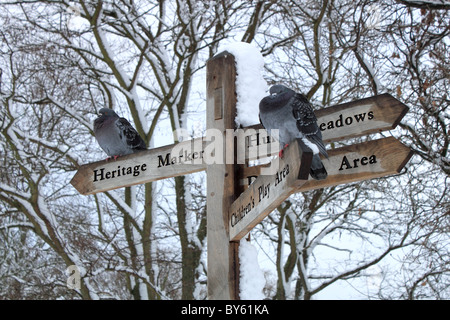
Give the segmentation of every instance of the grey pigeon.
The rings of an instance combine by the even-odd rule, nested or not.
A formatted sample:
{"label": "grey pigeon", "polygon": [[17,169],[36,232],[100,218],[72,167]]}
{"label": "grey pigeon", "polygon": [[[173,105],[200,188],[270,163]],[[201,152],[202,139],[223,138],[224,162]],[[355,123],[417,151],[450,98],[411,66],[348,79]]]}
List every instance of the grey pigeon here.
{"label": "grey pigeon", "polygon": [[[269,89],[270,95],[262,99],[259,106],[260,114],[260,120],[263,126],[270,132],[271,129],[279,129],[279,141],[283,148],[280,152],[280,156],[287,145],[297,138],[305,138],[310,142],[316,145],[320,153],[329,158],[322,139],[322,135],[317,124],[317,119],[309,101],[302,95],[282,85],[274,85]],[[312,161],[310,175],[317,180],[324,180],[327,176],[327,172],[320,158],[319,154],[314,154]]]}
{"label": "grey pigeon", "polygon": [[95,137],[101,147],[109,157],[113,157],[115,159],[119,156],[127,155],[147,149],[143,140],[138,133],[125,118],[119,117],[112,109],[106,108],[99,109],[100,116],[94,120],[94,131]]}

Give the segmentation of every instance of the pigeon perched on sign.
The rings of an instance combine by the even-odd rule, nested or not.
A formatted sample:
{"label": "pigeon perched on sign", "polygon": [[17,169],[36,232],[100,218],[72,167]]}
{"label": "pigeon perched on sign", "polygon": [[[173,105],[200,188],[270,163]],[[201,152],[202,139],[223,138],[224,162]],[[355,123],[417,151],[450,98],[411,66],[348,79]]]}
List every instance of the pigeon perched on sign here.
{"label": "pigeon perched on sign", "polygon": [[127,155],[147,149],[143,140],[138,133],[125,118],[119,117],[112,109],[106,108],[99,109],[100,116],[94,120],[94,131],[95,137],[101,147],[109,157],[113,157],[115,159],[119,156]]}
{"label": "pigeon perched on sign", "polygon": [[322,135],[317,124],[317,119],[309,101],[302,95],[282,85],[274,85],[269,89],[270,95],[262,99],[259,106],[260,112],[260,120],[263,126],[270,132],[271,129],[279,129],[279,141],[283,148],[280,152],[281,157],[284,149],[296,138],[302,138],[305,143],[313,147],[312,150],[315,151],[313,156],[310,173],[313,178],[317,180],[324,180],[327,176],[327,172],[319,156],[319,152],[328,158],[328,155],[322,139]]}

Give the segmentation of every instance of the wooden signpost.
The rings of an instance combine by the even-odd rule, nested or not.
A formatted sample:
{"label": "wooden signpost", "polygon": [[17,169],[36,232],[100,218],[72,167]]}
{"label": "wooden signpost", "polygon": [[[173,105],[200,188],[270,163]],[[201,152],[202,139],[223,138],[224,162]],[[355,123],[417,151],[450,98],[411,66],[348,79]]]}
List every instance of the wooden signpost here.
{"label": "wooden signpost", "polygon": [[[214,142],[207,141],[206,137],[202,137],[145,151],[119,158],[115,161],[99,161],[81,166],[71,181],[72,185],[82,194],[87,195],[127,186],[135,185],[206,170],[204,151],[207,145]],[[323,141],[327,143],[379,132],[394,129],[409,109],[402,103],[388,94],[380,95],[347,103],[318,110],[315,112],[318,119],[318,124],[322,129]],[[275,140],[270,137],[260,124],[242,129],[246,144],[238,146],[236,153],[244,150],[246,160],[255,160],[265,153],[259,150],[262,146],[267,147],[267,156],[278,155],[279,149],[266,146]],[[219,91],[213,93],[216,100]]]}
{"label": "wooden signpost", "polygon": [[[238,174],[238,166],[234,161],[225,165],[225,151],[235,151],[234,139],[224,139],[225,143],[219,147],[222,152],[222,163],[208,164],[207,171],[207,240],[208,252],[207,256],[208,274],[207,286],[208,290],[208,299],[215,300],[234,300],[239,299],[239,243],[229,241],[229,236],[227,225],[229,208],[236,195],[240,190],[240,186],[236,182],[240,178]],[[225,52],[214,57],[207,62],[206,89],[207,94],[206,109],[206,121],[207,129],[219,129],[224,135],[228,129],[235,129],[236,101],[236,69],[234,56]]]}
{"label": "wooden signpost", "polygon": [[[145,151],[120,158],[116,161],[99,161],[81,166],[70,183],[82,194],[86,195],[206,170],[207,174],[208,299],[239,299],[239,241],[256,225],[293,193],[386,176],[400,172],[412,155],[412,151],[393,137],[385,138],[328,150],[329,159],[322,159],[329,176],[324,180],[314,180],[309,175],[312,152],[300,139],[293,141],[285,151],[282,159],[274,158],[270,164],[248,167],[248,160],[275,155],[280,150],[270,147],[274,140],[258,125],[242,129],[235,128],[236,104],[236,69],[234,56],[225,51],[207,61],[207,85],[206,118],[207,136]],[[316,114],[325,143],[371,134],[395,128],[409,108],[387,93],[376,96],[318,110]],[[269,172],[262,170],[273,165],[276,169]],[[248,177],[254,177],[253,183],[248,183]],[[216,134],[211,136],[211,130]]]}

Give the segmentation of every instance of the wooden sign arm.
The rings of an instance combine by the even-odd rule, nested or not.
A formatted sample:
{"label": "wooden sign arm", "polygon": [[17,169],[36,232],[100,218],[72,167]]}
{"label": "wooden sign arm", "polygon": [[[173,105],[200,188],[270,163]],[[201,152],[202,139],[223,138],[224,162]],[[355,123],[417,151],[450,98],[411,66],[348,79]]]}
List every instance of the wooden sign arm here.
{"label": "wooden sign arm", "polygon": [[[324,180],[315,180],[311,178],[305,183],[298,187],[295,192],[301,192],[342,184],[366,180],[389,175],[397,174],[402,170],[413,154],[413,151],[408,147],[404,145],[393,137],[389,137],[365,142],[359,144],[351,145],[335,149],[328,150],[329,159],[321,158],[328,172],[328,177]],[[247,184],[246,177],[258,177],[261,173],[268,165],[264,164],[246,168],[243,175],[242,184]]]}
{"label": "wooden sign arm", "polygon": [[[318,120],[317,122],[322,132],[324,143],[343,140],[394,129],[399,123],[409,109],[406,105],[386,92],[385,94],[378,95],[329,107],[315,110],[315,114]],[[260,123],[255,125],[246,127],[243,129],[251,129],[255,130],[264,129]]]}
{"label": "wooden sign arm", "polygon": [[272,211],[277,207],[298,188],[308,181],[313,154],[311,149],[305,145],[301,138],[294,141],[285,149],[283,158],[276,158],[272,160],[272,166],[266,166],[261,168],[261,173],[258,177],[232,204],[229,211],[229,225],[230,241],[238,241],[247,234],[250,230],[267,216]]}

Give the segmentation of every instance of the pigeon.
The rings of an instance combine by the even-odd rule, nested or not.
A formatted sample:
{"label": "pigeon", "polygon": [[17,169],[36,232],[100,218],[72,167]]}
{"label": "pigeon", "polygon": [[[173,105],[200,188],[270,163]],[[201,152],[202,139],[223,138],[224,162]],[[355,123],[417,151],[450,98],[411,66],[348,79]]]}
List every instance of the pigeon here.
{"label": "pigeon", "polygon": [[[270,95],[263,98],[260,102],[259,107],[260,113],[259,115],[261,124],[267,129],[270,135],[270,129],[279,129],[279,142],[283,147],[279,154],[282,158],[283,151],[294,139],[301,138],[308,144],[312,143],[316,146],[319,152],[328,158],[328,155],[322,139],[322,135],[317,124],[317,119],[311,106],[306,97],[282,85],[274,85],[269,89]],[[310,170],[310,174],[314,179],[319,180],[327,179],[327,172],[318,153],[314,153]]]}
{"label": "pigeon", "polygon": [[101,108],[99,111],[100,116],[94,120],[94,134],[96,139],[100,146],[108,156],[107,161],[111,158],[117,159],[117,157],[127,155],[147,149],[145,143],[138,133],[126,119],[118,116],[112,109],[106,108]]}

